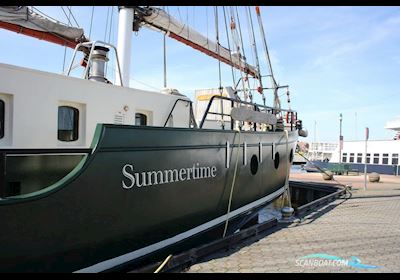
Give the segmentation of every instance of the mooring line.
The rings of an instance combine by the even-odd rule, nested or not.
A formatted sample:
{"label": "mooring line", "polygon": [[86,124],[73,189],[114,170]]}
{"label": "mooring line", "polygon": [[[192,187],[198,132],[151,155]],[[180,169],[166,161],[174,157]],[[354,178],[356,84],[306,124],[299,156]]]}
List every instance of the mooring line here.
{"label": "mooring line", "polygon": [[229,217],[232,199],[234,186],[235,185],[237,170],[239,156],[240,146],[241,133],[239,128],[237,131],[239,135],[238,140],[238,145],[237,154],[234,172],[231,188],[228,206],[226,217],[226,220],[223,235],[223,239],[226,235],[227,227],[228,227]]}
{"label": "mooring line", "polygon": [[[316,169],[321,172],[319,173],[323,173],[326,174],[329,178],[331,175],[326,172],[306,157],[298,152],[297,153],[297,154],[304,158],[304,159],[316,168]],[[349,186],[340,182],[334,178],[333,173],[332,175],[332,180],[336,182],[339,186],[343,187],[347,194],[348,192],[350,196],[349,196],[348,200],[349,199],[350,199],[352,195],[352,191],[351,193]]]}

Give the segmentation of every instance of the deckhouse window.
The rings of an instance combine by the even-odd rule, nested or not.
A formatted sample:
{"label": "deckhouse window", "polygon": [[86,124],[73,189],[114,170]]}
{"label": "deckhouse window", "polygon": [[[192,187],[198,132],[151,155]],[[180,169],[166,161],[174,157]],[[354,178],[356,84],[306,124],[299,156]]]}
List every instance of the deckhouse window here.
{"label": "deckhouse window", "polygon": [[75,108],[68,106],[58,106],[58,140],[67,142],[76,141],[80,135],[78,135],[79,129],[79,110]]}
{"label": "deckhouse window", "polygon": [[347,153],[343,153],[342,160],[342,162],[347,162]]}
{"label": "deckhouse window", "polygon": [[0,99],[0,138],[1,140],[4,136],[4,132],[5,118],[5,105],[4,101]]}
{"label": "deckhouse window", "polygon": [[135,116],[135,125],[147,125],[147,116],[144,114],[140,113],[136,113]]}

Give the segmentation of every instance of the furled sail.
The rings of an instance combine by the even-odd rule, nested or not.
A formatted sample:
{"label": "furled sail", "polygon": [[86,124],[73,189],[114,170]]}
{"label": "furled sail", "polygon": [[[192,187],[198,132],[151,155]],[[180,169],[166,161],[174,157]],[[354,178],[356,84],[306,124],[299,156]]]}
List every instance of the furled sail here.
{"label": "furled sail", "polygon": [[72,48],[74,48],[78,43],[86,40],[83,29],[67,26],[59,22],[53,21],[40,15],[40,14],[34,12],[25,6],[0,6],[0,27],[12,31],[37,38]]}
{"label": "furled sail", "polygon": [[183,24],[161,9],[155,7],[151,7],[149,12],[141,19],[143,25],[148,25],[159,30],[166,32],[168,36],[186,44],[198,50],[223,62],[237,68],[246,73],[254,77],[258,77],[259,75],[256,68],[248,64],[240,57],[236,54],[234,54],[228,49],[220,45],[218,50],[217,43],[204,36],[187,25]]}

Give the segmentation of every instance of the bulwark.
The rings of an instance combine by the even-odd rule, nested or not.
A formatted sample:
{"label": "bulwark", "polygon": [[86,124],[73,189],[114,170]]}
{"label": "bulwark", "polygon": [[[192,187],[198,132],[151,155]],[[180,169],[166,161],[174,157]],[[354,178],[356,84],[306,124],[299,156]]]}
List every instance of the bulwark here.
{"label": "bulwark", "polygon": [[181,181],[203,179],[208,178],[212,178],[216,177],[217,170],[216,166],[206,166],[200,167],[198,162],[191,167],[178,169],[171,169],[160,171],[154,171],[134,172],[134,166],[131,164],[125,164],[122,169],[122,173],[125,178],[121,181],[123,189],[130,189],[135,186],[138,187],[143,187],[161,184],[177,182]]}

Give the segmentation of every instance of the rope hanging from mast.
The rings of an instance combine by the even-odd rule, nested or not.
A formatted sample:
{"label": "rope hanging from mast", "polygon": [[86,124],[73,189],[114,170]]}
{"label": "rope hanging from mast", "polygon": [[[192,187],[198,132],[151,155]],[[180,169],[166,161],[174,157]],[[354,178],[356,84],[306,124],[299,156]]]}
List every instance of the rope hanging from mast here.
{"label": "rope hanging from mast", "polygon": [[257,49],[253,24],[253,20],[251,14],[250,7],[247,7],[246,11],[248,24],[250,27],[251,32],[249,32],[250,38],[253,48],[253,52],[259,76],[257,78],[259,82],[259,86],[257,90],[262,96],[263,104],[266,105],[266,100],[265,95],[263,89],[262,78],[259,60]]}
{"label": "rope hanging from mast", "polygon": [[[227,20],[225,7],[223,7],[224,18],[225,30],[227,39],[228,49],[231,49],[230,41],[229,37],[228,28]],[[233,86],[234,85],[236,84],[236,80],[234,71],[235,71],[233,66],[231,64],[231,70],[233,82]],[[232,59],[232,54],[231,52],[229,53],[230,59],[231,61]],[[236,91],[234,93],[237,97],[237,91]]]}
{"label": "rope hanging from mast", "polygon": [[[219,56],[220,54],[220,48],[219,37],[218,18],[218,6],[215,6],[215,22],[216,34],[217,52]],[[218,60],[218,64],[219,84],[219,91],[221,98],[223,94],[222,80],[221,71],[221,62],[222,61]],[[223,106],[223,99],[220,99],[221,111],[221,123],[222,129],[225,129],[224,115]]]}
{"label": "rope hanging from mast", "polygon": [[[233,47],[236,51],[234,55],[236,55],[239,59],[239,61],[243,61],[241,53],[240,40],[238,37],[238,32],[236,28],[236,24],[234,16],[234,12],[232,7],[230,7],[230,16],[231,20],[230,24],[232,40],[234,44]],[[244,100],[247,101],[248,99],[247,91],[245,91],[246,86],[245,81],[246,83],[246,78],[243,73],[244,72],[240,71],[240,81],[242,84]],[[238,86],[236,86],[235,91],[237,87]]]}
{"label": "rope hanging from mast", "polygon": [[[239,42],[240,42],[243,55],[243,60],[246,65],[247,63],[247,57],[246,57],[242,34],[240,20],[237,6],[235,7],[236,13],[237,23],[238,29],[239,33],[238,31]],[[248,92],[250,100],[250,102],[253,102],[253,97],[252,93],[250,89],[251,88],[250,85],[249,76],[248,78],[247,72],[245,76],[245,81],[247,85],[247,88],[245,87],[242,89],[246,92]]]}
{"label": "rope hanging from mast", "polygon": [[91,37],[92,25],[93,21],[94,11],[95,6],[92,6],[91,18],[89,32],[89,39]]}
{"label": "rope hanging from mast", "polygon": [[255,9],[256,9],[256,13],[258,20],[260,31],[264,47],[267,63],[269,67],[271,80],[272,84],[272,87],[274,95],[274,107],[278,108],[282,107],[281,106],[278,94],[278,86],[274,77],[272,66],[266,41],[266,38],[264,30],[259,6],[256,6]]}
{"label": "rope hanging from mast", "polygon": [[[62,72],[66,71],[65,70],[65,64],[66,56],[67,46],[65,46],[64,49],[63,64]],[[70,8],[69,11],[69,15],[67,16],[62,6],[61,7],[63,11],[67,17],[68,22],[68,26],[71,26],[69,25],[73,26],[72,25],[70,20],[70,17],[72,12]]]}

